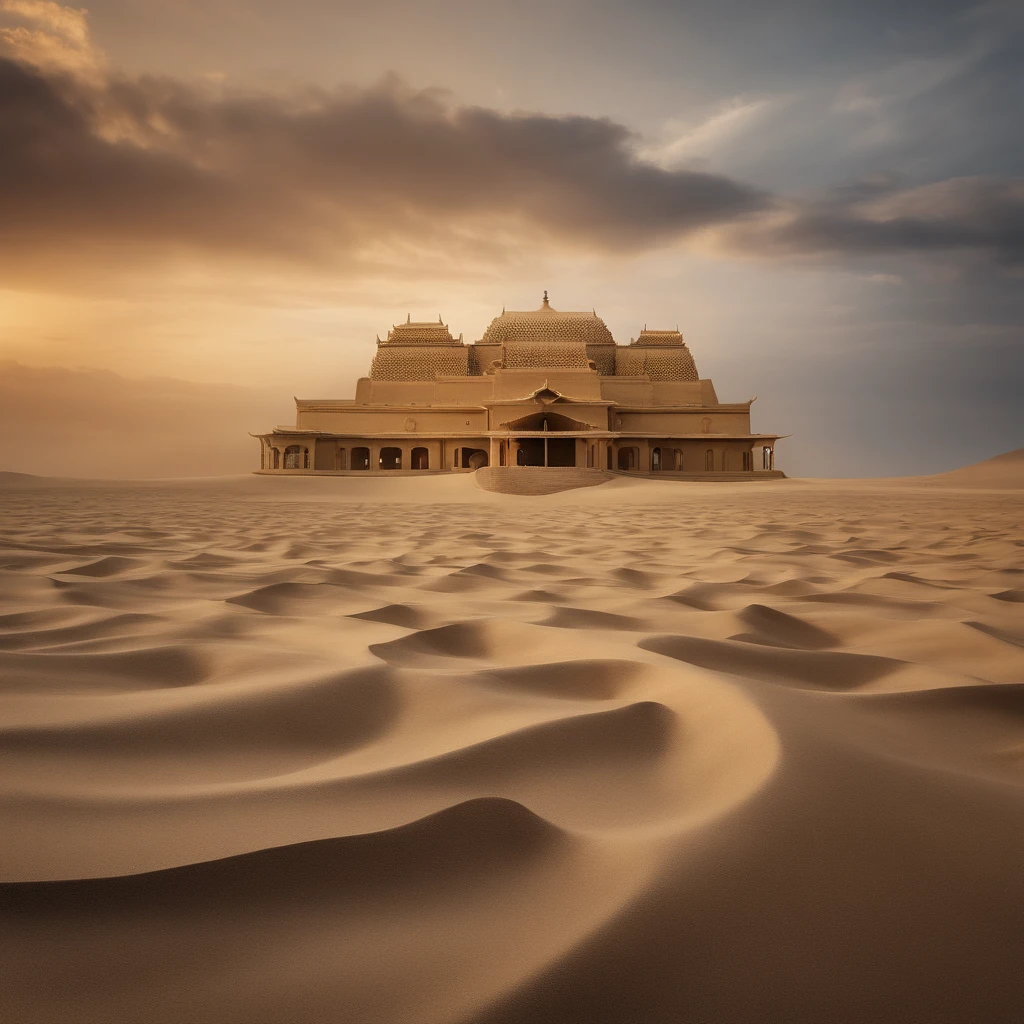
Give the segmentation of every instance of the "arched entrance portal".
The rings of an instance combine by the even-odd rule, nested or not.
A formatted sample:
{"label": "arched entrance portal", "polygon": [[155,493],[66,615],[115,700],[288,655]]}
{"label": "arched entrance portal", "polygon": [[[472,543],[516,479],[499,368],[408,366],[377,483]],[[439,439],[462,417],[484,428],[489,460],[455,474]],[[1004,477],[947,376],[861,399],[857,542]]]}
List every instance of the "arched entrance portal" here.
{"label": "arched entrance portal", "polygon": [[639,448],[632,446],[618,448],[618,470],[623,471],[637,470],[639,463]]}
{"label": "arched entrance portal", "polygon": [[400,448],[396,447],[384,447],[380,450],[379,463],[379,468],[383,470],[389,470],[402,469],[402,452]]}
{"label": "arched entrance portal", "polygon": [[517,464],[523,466],[576,467],[576,438],[554,437],[545,438],[531,437],[517,438],[518,447]]}

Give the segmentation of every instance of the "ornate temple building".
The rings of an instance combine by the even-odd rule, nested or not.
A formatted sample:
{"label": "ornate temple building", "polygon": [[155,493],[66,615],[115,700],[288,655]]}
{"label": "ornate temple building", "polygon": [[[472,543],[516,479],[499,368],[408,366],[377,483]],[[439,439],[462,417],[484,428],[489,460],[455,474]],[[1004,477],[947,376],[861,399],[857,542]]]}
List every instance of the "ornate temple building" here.
{"label": "ornate temple building", "polygon": [[710,379],[702,379],[680,331],[643,329],[628,345],[618,345],[597,312],[561,312],[551,307],[546,292],[540,309],[522,312],[502,311],[474,344],[454,337],[442,321],[397,324],[378,345],[368,376],[358,381],[354,399],[296,399],[297,422],[259,435],[262,472],[333,474],[466,472],[488,467],[508,470],[498,475],[508,480],[519,467],[542,467],[636,474],[664,474],[678,478],[723,479],[783,476],[774,467],[774,447],[779,435],[751,433],[750,402],[720,403]]}

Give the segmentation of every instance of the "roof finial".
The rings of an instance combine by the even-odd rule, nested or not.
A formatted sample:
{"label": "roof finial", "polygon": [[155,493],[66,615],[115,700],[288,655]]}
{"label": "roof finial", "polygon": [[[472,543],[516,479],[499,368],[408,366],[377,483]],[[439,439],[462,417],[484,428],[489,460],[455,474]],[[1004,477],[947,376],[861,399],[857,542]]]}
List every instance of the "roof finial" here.
{"label": "roof finial", "polygon": [[408,313],[407,316],[407,323],[411,323],[411,313]]}
{"label": "roof finial", "polygon": [[443,324],[443,321],[441,316],[439,313],[438,320],[439,324]]}
{"label": "roof finial", "polygon": [[548,292],[545,288],[543,296],[542,308],[550,308],[549,305]]}

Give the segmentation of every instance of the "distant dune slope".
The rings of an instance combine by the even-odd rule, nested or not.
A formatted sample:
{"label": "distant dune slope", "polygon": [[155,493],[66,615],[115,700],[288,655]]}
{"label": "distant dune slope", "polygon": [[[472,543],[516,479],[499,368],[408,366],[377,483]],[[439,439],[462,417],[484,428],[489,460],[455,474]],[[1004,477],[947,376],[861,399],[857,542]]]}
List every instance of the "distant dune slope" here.
{"label": "distant dune slope", "polygon": [[1002,489],[1017,489],[1024,488],[1024,448],[1020,448],[971,465],[923,479],[951,486]]}

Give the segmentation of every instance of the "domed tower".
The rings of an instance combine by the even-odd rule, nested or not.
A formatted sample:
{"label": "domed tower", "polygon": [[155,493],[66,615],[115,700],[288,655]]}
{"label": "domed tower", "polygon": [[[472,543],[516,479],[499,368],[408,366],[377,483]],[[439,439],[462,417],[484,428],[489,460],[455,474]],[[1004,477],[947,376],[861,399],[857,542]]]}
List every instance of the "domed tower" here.
{"label": "domed tower", "polygon": [[593,311],[559,311],[552,307],[545,290],[541,307],[532,311],[504,311],[487,326],[482,338],[471,347],[470,372],[485,373],[496,365],[509,369],[540,368],[583,369],[594,368],[602,375],[612,375],[615,371],[615,342],[605,322]]}
{"label": "domed tower", "polygon": [[461,335],[458,339],[453,338],[448,327],[439,317],[437,322],[411,322],[411,314],[405,323],[393,326],[384,340],[377,338],[377,353],[372,362],[369,377],[375,380],[410,381],[431,381],[437,374],[464,376],[468,374],[468,352]]}
{"label": "domed tower", "polygon": [[652,381],[698,382],[699,375],[692,355],[678,330],[659,330],[649,329],[645,326],[638,337],[627,346],[620,347],[616,354],[615,375],[622,377],[645,376]]}

